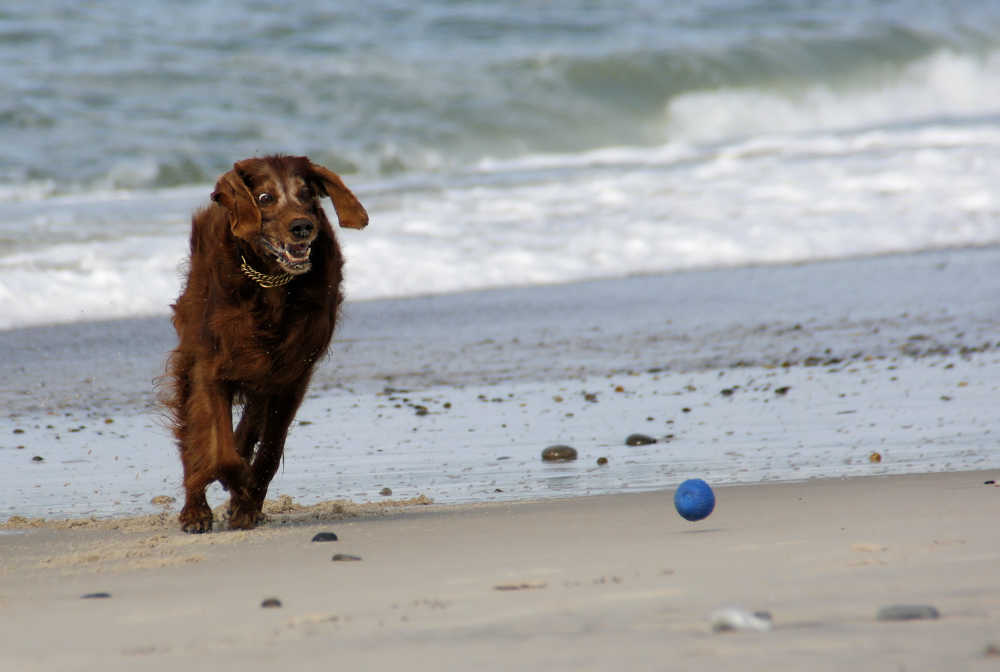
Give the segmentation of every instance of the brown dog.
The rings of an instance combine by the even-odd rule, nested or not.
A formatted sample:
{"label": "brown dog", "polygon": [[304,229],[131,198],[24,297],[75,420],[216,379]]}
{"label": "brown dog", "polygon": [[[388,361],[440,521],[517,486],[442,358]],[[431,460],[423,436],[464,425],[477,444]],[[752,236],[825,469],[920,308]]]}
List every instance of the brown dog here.
{"label": "brown dog", "polygon": [[[218,479],[230,492],[229,529],[252,529],[263,516],[262,507],[269,483],[281,462],[287,431],[301,402],[316,362],[326,352],[334,331],[340,302],[343,260],[334,232],[319,202],[321,197],[330,196],[342,227],[361,229],[368,224],[367,212],[337,175],[303,157],[272,156],[243,160],[218,180],[211,203],[193,215],[190,258],[186,283],[175,305],[172,321],[180,342],[169,358],[163,401],[170,415],[183,462],[186,501],[179,518],[183,531],[197,533],[212,531],[213,515],[206,498],[206,486]],[[233,432],[232,405],[242,405],[242,417]]]}

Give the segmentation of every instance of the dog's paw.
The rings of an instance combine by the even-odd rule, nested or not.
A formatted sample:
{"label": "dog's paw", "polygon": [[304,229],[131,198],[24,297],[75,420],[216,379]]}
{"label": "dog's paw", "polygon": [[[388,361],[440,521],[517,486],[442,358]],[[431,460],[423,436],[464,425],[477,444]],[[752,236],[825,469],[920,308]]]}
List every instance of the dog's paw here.
{"label": "dog's paw", "polygon": [[247,530],[254,529],[256,525],[266,520],[266,516],[256,507],[251,505],[247,506],[237,506],[229,511],[229,530]]}
{"label": "dog's paw", "polygon": [[189,508],[185,507],[182,511],[179,517],[181,528],[185,533],[196,534],[211,532],[213,528],[213,518],[212,511],[206,507],[205,509],[197,508]]}

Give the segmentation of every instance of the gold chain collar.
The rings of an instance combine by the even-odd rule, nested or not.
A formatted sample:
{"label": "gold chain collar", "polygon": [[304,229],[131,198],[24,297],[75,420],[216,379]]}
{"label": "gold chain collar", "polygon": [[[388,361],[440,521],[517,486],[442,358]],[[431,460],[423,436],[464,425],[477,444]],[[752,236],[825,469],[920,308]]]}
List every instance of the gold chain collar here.
{"label": "gold chain collar", "polygon": [[272,275],[265,274],[255,270],[249,264],[245,258],[238,240],[236,242],[236,250],[241,259],[241,269],[246,276],[257,283],[261,288],[273,288],[283,286],[292,280],[295,276],[289,273],[283,271]]}
{"label": "gold chain collar", "polygon": [[284,271],[271,275],[261,273],[253,269],[241,254],[241,269],[246,276],[254,281],[263,288],[273,288],[283,286],[292,280],[295,276]]}

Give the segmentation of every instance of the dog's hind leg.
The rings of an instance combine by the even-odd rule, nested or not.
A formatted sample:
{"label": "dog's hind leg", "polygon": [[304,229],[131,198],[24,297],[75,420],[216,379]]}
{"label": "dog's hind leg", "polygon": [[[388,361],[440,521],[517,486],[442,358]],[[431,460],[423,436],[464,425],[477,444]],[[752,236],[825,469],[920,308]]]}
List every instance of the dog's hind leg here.
{"label": "dog's hind leg", "polygon": [[260,439],[261,428],[263,421],[263,405],[259,397],[248,396],[245,401],[241,417],[234,434],[235,444],[237,452],[248,464],[252,461],[254,449]]}
{"label": "dog's hind leg", "polygon": [[265,403],[258,407],[264,409],[258,417],[262,419],[261,439],[250,468],[250,476],[245,498],[233,495],[229,523],[230,529],[252,529],[263,517],[262,508],[269,484],[276,473],[282,459],[287,432],[304,395],[305,385],[300,389],[272,395]]}

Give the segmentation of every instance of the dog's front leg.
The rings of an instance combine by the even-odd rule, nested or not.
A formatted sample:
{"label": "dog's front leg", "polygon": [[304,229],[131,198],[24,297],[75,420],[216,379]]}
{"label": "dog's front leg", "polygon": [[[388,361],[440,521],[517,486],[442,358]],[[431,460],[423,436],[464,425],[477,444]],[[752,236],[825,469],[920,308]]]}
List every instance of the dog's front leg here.
{"label": "dog's front leg", "polygon": [[238,453],[235,445],[232,422],[232,394],[218,384],[215,376],[206,374],[205,367],[196,364],[191,371],[191,393],[185,403],[183,423],[186,429],[180,446],[185,478],[186,501],[179,518],[184,531],[196,533],[212,531],[212,513],[206,498],[206,490],[211,481],[218,480],[235,496],[244,494],[249,470],[247,463]]}
{"label": "dog's front leg", "polygon": [[251,529],[263,518],[262,509],[269,485],[279,466],[282,458],[287,432],[304,395],[306,386],[269,395],[265,402],[251,404],[261,414],[254,419],[261,428],[261,438],[251,466],[245,497],[233,495],[229,523],[230,529]]}

